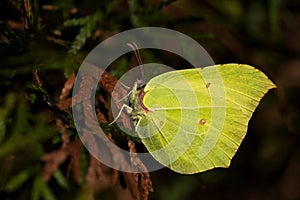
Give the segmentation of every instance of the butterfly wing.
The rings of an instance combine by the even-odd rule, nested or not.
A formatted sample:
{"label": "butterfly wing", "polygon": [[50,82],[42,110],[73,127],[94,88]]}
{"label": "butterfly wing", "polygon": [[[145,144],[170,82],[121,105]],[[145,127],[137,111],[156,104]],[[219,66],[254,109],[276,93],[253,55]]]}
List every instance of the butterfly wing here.
{"label": "butterfly wing", "polygon": [[145,94],[142,100],[142,102],[149,111],[142,117],[137,126],[137,131],[143,143],[154,158],[164,165],[179,173],[190,174],[205,171],[217,167],[228,167],[232,158],[236,152],[246,133],[249,120],[260,100],[267,91],[275,86],[262,72],[248,65],[232,64],[226,64],[194,69],[174,71],[165,73],[151,79],[144,89]]}

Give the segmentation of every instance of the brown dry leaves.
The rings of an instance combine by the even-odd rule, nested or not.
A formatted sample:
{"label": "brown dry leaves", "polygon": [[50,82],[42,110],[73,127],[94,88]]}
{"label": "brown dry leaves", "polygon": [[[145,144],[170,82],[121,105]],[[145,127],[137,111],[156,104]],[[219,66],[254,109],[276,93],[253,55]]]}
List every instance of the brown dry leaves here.
{"label": "brown dry leaves", "polygon": [[[83,146],[80,139],[71,140],[67,132],[69,126],[64,122],[65,121],[56,116],[55,122],[61,135],[62,144],[60,148],[44,155],[41,159],[45,163],[44,170],[44,178],[46,181],[50,180],[55,170],[59,168],[61,164],[68,162],[68,174],[72,173],[74,179],[78,184],[86,183],[81,187],[88,188],[94,193],[100,192],[108,189],[112,190],[115,195],[116,199],[140,199],[144,200],[148,199],[149,192],[153,192],[152,184],[149,173],[127,173],[118,171],[105,166],[91,155],[89,155],[87,172],[84,176],[81,171],[81,157]],[[72,103],[82,103],[91,97],[91,93],[83,94],[77,94],[72,98],[68,98],[74,84],[76,75],[72,72],[62,88],[59,100],[56,105],[59,109],[66,112],[70,112],[70,108],[72,107]],[[135,143],[128,139],[128,146],[131,156],[130,163],[126,160],[121,152],[111,152],[112,160],[116,162],[116,163],[121,161],[123,165],[130,165],[138,171],[147,171],[145,166],[138,157],[134,156],[136,152]],[[126,95],[127,91],[122,88],[119,88],[118,93],[111,95],[116,84],[117,80],[108,73],[104,71],[102,77],[99,83],[102,88],[116,100],[120,99]],[[92,88],[93,74],[99,73],[100,68],[91,64],[85,63],[91,69],[96,71],[83,77],[80,87],[88,88]],[[99,125],[94,123],[93,122],[91,112],[92,108],[84,107],[84,118],[86,126],[90,129]],[[98,120],[106,123],[111,119],[107,119],[108,113],[102,113],[100,108],[96,108]],[[109,106],[106,99],[99,95],[98,100],[100,105],[106,108]],[[130,121],[123,113],[120,118],[123,122],[125,127],[130,128]],[[40,88],[42,84],[36,72],[33,73],[37,84]],[[110,150],[111,144],[115,144],[111,134],[109,135],[110,144],[105,143]],[[117,103],[117,107],[121,108],[121,103]],[[82,131],[88,133],[88,129]],[[120,182],[125,181],[125,185]],[[83,134],[88,136],[89,134]]]}

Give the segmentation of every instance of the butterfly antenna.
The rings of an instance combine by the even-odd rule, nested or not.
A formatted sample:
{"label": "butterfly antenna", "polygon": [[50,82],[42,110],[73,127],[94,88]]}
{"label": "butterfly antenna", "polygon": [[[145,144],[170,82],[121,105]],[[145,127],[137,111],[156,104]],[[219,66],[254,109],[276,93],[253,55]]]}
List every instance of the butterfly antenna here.
{"label": "butterfly antenna", "polygon": [[126,99],[132,92],[131,90],[130,92],[127,92],[129,93],[125,95],[127,96],[125,96],[115,102],[118,103]]}
{"label": "butterfly antenna", "polygon": [[[139,50],[139,49],[136,43],[132,41],[126,44],[134,51],[134,52],[139,65],[143,65],[143,64]],[[141,74],[143,80],[144,78],[144,72],[142,68],[141,69]]]}
{"label": "butterfly antenna", "polygon": [[125,89],[129,89],[131,88],[120,81],[117,82],[122,85]]}

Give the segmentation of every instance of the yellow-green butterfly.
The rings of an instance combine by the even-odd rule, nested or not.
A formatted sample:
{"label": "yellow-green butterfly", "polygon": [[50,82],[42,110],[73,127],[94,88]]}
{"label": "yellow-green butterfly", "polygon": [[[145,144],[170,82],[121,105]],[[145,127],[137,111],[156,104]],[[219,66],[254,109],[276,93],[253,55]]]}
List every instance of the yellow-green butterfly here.
{"label": "yellow-green butterfly", "polygon": [[205,67],[167,72],[152,78],[143,88],[139,88],[138,83],[135,81],[130,97],[130,107],[126,105],[128,111],[135,124],[135,130],[145,146],[153,157],[162,164],[177,172],[185,174],[191,174],[205,171],[217,167],[228,167],[232,158],[236,152],[246,134],[249,120],[258,104],[261,99],[268,90],[276,87],[267,77],[264,73],[251,66],[242,64],[226,64]]}

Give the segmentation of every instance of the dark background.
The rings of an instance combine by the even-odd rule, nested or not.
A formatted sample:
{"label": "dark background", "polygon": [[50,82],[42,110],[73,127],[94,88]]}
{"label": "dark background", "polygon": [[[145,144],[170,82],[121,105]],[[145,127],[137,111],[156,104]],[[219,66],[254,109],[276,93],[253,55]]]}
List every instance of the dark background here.
{"label": "dark background", "polygon": [[[0,161],[0,199],[75,199],[85,199],[87,191],[93,191],[95,199],[114,199],[118,196],[114,185],[93,188],[89,188],[85,181],[80,181],[68,173],[68,166],[72,159],[66,158],[58,167],[60,171],[46,182],[41,178],[45,172],[45,163],[41,157],[60,148],[63,141],[60,137],[59,127],[54,120],[66,114],[56,111],[47,104],[47,98],[53,102],[58,102],[61,89],[72,71],[76,72],[87,53],[103,40],[119,32],[138,27],[155,26],[173,29],[188,35],[198,41],[209,53],[216,63],[243,63],[251,65],[263,71],[277,86],[264,97],[250,120],[248,132],[232,162],[228,169],[215,169],[195,175],[181,175],[165,169],[150,173],[154,191],[150,193],[149,199],[291,199],[300,199],[300,124],[299,110],[300,101],[300,2],[295,0],[276,0],[230,1],[220,0],[136,1],[95,1],[57,0],[29,1],[1,0],[0,5]],[[181,59],[173,55],[155,52],[141,52],[144,63],[158,61],[178,69],[188,68],[187,64]],[[111,67],[111,74],[118,77],[131,68],[134,58],[128,55],[119,59]],[[38,70],[38,76],[43,84],[42,88],[35,88],[36,78],[33,74],[33,70]],[[76,139],[73,128],[67,128],[71,141]],[[80,168],[84,173],[90,163],[83,160],[86,165]],[[122,199],[132,199],[129,194]],[[105,185],[100,180],[97,185]],[[82,150],[83,156],[88,154]]]}

